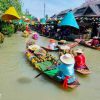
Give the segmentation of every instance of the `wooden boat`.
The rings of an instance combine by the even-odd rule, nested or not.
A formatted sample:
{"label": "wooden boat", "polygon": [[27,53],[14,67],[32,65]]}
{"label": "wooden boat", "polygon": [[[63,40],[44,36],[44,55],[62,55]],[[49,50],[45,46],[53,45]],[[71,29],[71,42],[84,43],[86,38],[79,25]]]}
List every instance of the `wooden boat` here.
{"label": "wooden boat", "polygon": [[59,45],[67,44],[67,41],[65,40],[61,40],[59,41],[58,42]]}
{"label": "wooden boat", "polygon": [[41,47],[47,51],[58,51],[60,49],[56,48],[54,50],[50,49],[47,47]]}
{"label": "wooden boat", "polygon": [[[57,78],[57,74],[59,71],[57,67],[58,66],[54,64],[58,63],[58,62],[59,61],[56,61],[54,57],[49,54],[48,54],[45,56],[35,55],[37,54],[31,53],[28,49],[25,54],[27,59],[32,63],[33,67],[40,71],[41,72],[40,75],[41,73],[46,75],[50,78],[60,83],[63,83],[64,80],[61,80],[58,76]],[[68,84],[69,89],[70,88],[74,88],[78,86],[79,84],[80,83],[76,80],[74,83],[70,84]],[[59,64],[61,64],[61,63],[60,61]],[[39,76],[38,74],[36,77]]]}
{"label": "wooden boat", "polygon": [[80,39],[80,43],[78,40],[79,44],[80,44],[86,47],[88,47],[93,49],[98,50],[100,51],[100,45],[99,47],[95,47],[90,45],[87,43],[85,42],[87,41],[81,41]]}
{"label": "wooden boat", "polygon": [[[64,50],[60,47],[62,47],[62,45],[58,45],[54,50],[50,49],[47,47],[41,47],[47,51],[51,52],[54,51]],[[75,47],[79,44],[76,42],[72,43],[63,45],[66,49],[66,46],[70,48],[70,49]]]}
{"label": "wooden boat", "polygon": [[[66,46],[70,48],[71,49],[77,46],[78,46],[79,43],[75,42],[73,43],[71,43],[63,45],[63,47],[64,45],[66,49]],[[58,46],[61,50],[62,45],[58,45]]]}
{"label": "wooden boat", "polygon": [[87,75],[91,73],[91,72],[88,68],[86,69],[75,69],[75,71],[83,75]]}
{"label": "wooden boat", "polygon": [[98,50],[100,51],[100,46],[98,47],[91,46],[87,44],[83,43],[85,44],[82,44],[82,45],[93,49]]}

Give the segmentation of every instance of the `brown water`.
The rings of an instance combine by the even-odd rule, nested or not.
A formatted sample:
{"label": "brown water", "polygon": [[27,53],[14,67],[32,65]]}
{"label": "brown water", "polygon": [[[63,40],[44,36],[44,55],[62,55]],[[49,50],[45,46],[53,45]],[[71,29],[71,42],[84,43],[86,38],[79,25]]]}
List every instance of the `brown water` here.
{"label": "brown water", "polygon": [[[78,78],[81,85],[77,88],[72,90],[70,89],[66,90],[62,89],[61,85],[60,85],[53,81],[42,75],[39,77],[35,79],[34,78],[39,72],[32,68],[32,65],[27,62],[29,61],[26,60],[23,52],[25,51],[25,43],[26,39],[17,34],[18,35],[14,35],[10,38],[6,38],[4,43],[3,46],[0,47],[0,100],[100,100],[100,51],[93,50],[88,48],[82,47],[80,48],[83,48],[86,56],[87,58],[87,63],[93,73],[88,76],[86,76],[84,77],[80,75],[77,75]],[[43,45],[47,44],[48,39],[46,38],[40,38],[38,42],[38,44]],[[44,42],[39,42],[42,40]]]}

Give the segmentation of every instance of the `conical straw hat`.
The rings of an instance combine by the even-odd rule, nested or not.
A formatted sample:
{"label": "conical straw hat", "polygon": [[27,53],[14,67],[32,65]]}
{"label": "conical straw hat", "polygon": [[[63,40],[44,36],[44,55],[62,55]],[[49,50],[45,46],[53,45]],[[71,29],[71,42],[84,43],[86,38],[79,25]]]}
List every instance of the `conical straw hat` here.
{"label": "conical straw hat", "polygon": [[5,11],[4,15],[2,17],[3,20],[9,20],[20,19],[20,18],[17,12],[14,7],[9,7],[9,9]]}

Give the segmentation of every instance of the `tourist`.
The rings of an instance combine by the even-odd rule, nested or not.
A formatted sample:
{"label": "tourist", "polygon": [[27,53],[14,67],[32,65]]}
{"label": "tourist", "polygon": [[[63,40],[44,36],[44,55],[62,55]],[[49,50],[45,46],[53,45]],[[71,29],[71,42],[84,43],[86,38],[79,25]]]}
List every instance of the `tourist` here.
{"label": "tourist", "polygon": [[76,70],[87,69],[86,63],[86,59],[84,54],[83,53],[82,49],[78,49],[75,51],[76,55],[74,58],[75,58],[75,68]]}

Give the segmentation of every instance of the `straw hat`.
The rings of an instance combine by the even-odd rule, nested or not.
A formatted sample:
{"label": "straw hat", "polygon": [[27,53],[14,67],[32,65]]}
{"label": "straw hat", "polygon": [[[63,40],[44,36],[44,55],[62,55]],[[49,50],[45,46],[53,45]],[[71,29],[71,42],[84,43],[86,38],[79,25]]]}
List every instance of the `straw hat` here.
{"label": "straw hat", "polygon": [[78,49],[74,52],[79,53],[83,53],[82,49]]}
{"label": "straw hat", "polygon": [[53,39],[50,39],[49,41],[50,43],[54,43],[57,42]]}
{"label": "straw hat", "polygon": [[28,49],[35,51],[40,49],[40,46],[36,45],[30,45],[32,46],[28,46]]}
{"label": "straw hat", "polygon": [[75,62],[74,57],[70,54],[64,54],[66,55],[62,55],[60,58],[61,61],[66,64],[74,64]]}

